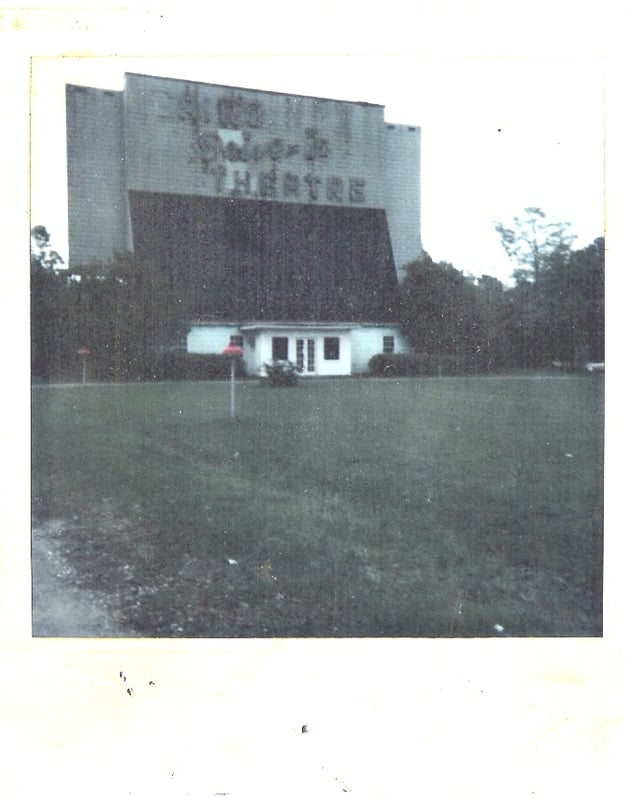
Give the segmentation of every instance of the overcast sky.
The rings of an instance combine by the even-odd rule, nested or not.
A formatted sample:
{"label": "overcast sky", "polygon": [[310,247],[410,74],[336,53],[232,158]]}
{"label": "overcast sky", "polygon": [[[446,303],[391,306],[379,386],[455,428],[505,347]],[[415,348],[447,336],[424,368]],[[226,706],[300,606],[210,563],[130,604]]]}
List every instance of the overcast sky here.
{"label": "overcast sky", "polygon": [[48,227],[55,247],[67,257],[64,92],[66,82],[122,90],[124,73],[128,71],[267,90],[384,104],[386,121],[422,127],[422,205],[421,228],[423,246],[435,260],[449,261],[458,269],[477,275],[488,274],[507,282],[514,268],[503,252],[493,226],[495,219],[506,223],[528,206],[539,206],[553,219],[572,223],[578,238],[573,246],[582,248],[604,233],[604,77],[601,59],[570,57],[473,57],[390,55],[365,56],[244,55],[211,57],[130,57],[34,58],[32,72],[32,222]]}

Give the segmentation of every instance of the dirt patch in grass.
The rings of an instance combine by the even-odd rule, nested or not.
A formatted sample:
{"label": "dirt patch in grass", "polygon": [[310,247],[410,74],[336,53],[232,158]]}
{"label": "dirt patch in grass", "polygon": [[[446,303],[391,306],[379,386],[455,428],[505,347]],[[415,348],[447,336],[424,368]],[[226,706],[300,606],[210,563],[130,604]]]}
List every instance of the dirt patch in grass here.
{"label": "dirt patch in grass", "polygon": [[[119,614],[117,595],[102,591],[94,591],[80,574],[66,550],[66,536],[67,524],[60,520],[52,520],[32,527],[32,570],[33,582],[32,605],[32,634],[37,637],[117,637],[132,634],[132,630]],[[91,567],[98,569],[98,564]]]}

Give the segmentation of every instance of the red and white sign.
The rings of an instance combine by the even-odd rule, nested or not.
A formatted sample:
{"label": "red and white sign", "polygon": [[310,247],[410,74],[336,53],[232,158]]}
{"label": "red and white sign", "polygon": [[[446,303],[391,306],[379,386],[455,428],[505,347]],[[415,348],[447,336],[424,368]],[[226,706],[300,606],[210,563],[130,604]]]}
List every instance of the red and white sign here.
{"label": "red and white sign", "polygon": [[221,352],[222,354],[232,356],[241,356],[245,353],[242,348],[234,344],[230,344],[224,348]]}

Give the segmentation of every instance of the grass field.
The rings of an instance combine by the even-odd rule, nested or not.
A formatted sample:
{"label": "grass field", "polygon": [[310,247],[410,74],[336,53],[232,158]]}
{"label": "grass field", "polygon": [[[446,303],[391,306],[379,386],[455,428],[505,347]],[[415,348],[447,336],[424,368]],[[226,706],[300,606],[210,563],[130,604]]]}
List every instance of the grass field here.
{"label": "grass field", "polygon": [[[46,559],[61,592],[79,594],[130,636],[588,636],[602,633],[603,381],[595,377],[545,377],[301,381],[296,388],[270,389],[248,380],[237,386],[238,420],[230,420],[227,383],[190,383],[35,387],[33,391],[33,516],[34,620],[40,610],[35,559]],[[66,635],[76,635],[81,625],[69,615]]]}

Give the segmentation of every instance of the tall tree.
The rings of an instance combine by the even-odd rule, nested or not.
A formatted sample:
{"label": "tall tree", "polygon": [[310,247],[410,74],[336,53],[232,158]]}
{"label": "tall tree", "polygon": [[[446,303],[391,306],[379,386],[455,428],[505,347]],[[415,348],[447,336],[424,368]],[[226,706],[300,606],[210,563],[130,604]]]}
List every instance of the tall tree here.
{"label": "tall tree", "polygon": [[53,250],[50,243],[51,238],[45,226],[41,225],[36,225],[31,230],[31,269],[54,270],[65,262],[57,251]]}
{"label": "tall tree", "polygon": [[575,238],[570,223],[551,221],[542,209],[535,207],[524,208],[523,216],[514,216],[511,227],[496,221],[495,227],[505,251],[517,266],[512,272],[517,284],[509,293],[511,309],[509,337],[516,366],[535,368],[557,358],[555,326],[556,318],[556,305],[559,301],[552,289],[552,275],[568,266],[571,255],[571,246]]}
{"label": "tall tree", "polygon": [[109,263],[75,268],[72,286],[73,308],[76,312],[79,340],[90,348],[93,374],[101,380],[125,380],[152,379],[159,376],[160,352],[181,340],[185,322],[190,316],[189,307],[183,302],[179,292],[170,285],[167,271],[156,268],[151,263],[140,264],[132,253],[117,253]]}
{"label": "tall tree", "polygon": [[586,309],[583,321],[583,328],[586,334],[587,350],[587,359],[595,361],[604,361],[605,357],[605,239],[600,237],[587,247],[573,253],[572,262],[574,268],[581,276],[581,293],[586,300]]}
{"label": "tall tree", "polygon": [[30,240],[30,309],[31,331],[31,370],[33,378],[46,379],[58,376],[63,372],[67,356],[68,339],[64,334],[64,321],[67,317],[66,294],[66,277],[59,268],[63,263],[63,259],[51,246],[51,238],[45,226],[39,224],[31,229]]}
{"label": "tall tree", "polygon": [[479,339],[480,349],[478,356],[482,367],[488,371],[499,370],[509,365],[512,356],[511,345],[508,335],[508,327],[510,319],[508,296],[502,283],[497,278],[483,274],[477,281],[475,287],[475,295],[480,317],[479,332]]}
{"label": "tall tree", "polygon": [[551,264],[542,282],[542,297],[547,324],[549,344],[554,358],[576,365],[590,360],[604,361],[604,268],[605,248],[603,239],[599,238],[586,248],[572,252],[567,262],[559,260]]}
{"label": "tall tree", "polygon": [[502,245],[509,258],[518,265],[513,274],[518,283],[531,280],[534,284],[538,284],[540,278],[550,259],[555,260],[559,258],[567,259],[575,236],[571,231],[570,223],[549,221],[545,213],[539,207],[526,207],[523,216],[515,216],[510,228],[500,222],[493,223],[500,237]]}
{"label": "tall tree", "polygon": [[454,356],[462,369],[471,366],[477,354],[481,351],[480,314],[477,303],[475,287],[462,273],[446,262],[434,262],[426,252],[422,257],[407,265],[405,277],[400,289],[400,316],[405,334],[415,350],[426,353]]}

